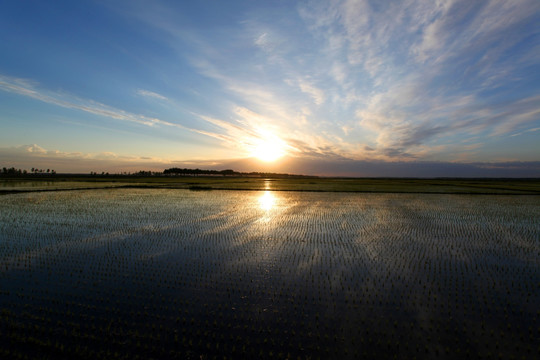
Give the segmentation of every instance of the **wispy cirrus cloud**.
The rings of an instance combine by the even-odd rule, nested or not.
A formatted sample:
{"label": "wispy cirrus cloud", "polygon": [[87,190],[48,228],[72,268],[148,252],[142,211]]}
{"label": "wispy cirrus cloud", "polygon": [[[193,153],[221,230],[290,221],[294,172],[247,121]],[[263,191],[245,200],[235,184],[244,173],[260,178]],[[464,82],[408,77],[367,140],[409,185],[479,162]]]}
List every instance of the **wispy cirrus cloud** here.
{"label": "wispy cirrus cloud", "polygon": [[310,95],[316,105],[320,105],[325,102],[326,96],[323,90],[306,81],[299,81],[298,85],[303,93],[306,93]]}
{"label": "wispy cirrus cloud", "polygon": [[316,38],[320,39],[324,50],[321,54],[332,71],[335,88],[341,97],[354,88],[355,117],[340,126],[352,134],[368,131],[366,145],[371,151],[372,156],[378,154],[388,159],[423,156],[427,148],[453,142],[458,135],[465,138],[479,135],[486,139],[504,136],[518,129],[538,125],[540,104],[534,91],[513,99],[497,92],[503,82],[505,87],[516,85],[527,77],[526,66],[531,66],[538,57],[537,46],[521,46],[524,39],[535,35],[534,27],[523,29],[523,23],[531,23],[538,17],[540,6],[538,2],[524,0],[516,2],[500,1],[483,2],[449,1],[434,2],[426,1],[385,2],[375,5],[366,1],[311,2],[299,11]]}
{"label": "wispy cirrus cloud", "polygon": [[529,129],[525,131],[510,135],[513,137],[522,135],[526,133],[531,133],[533,132],[540,131],[540,126],[539,128],[535,128]]}
{"label": "wispy cirrus cloud", "polygon": [[151,91],[147,90],[139,89],[136,93],[141,96],[151,98],[165,101],[169,101],[170,100],[166,97],[158,93]]}
{"label": "wispy cirrus cloud", "polygon": [[[36,82],[25,79],[14,78],[0,75],[0,89],[12,93],[28,97],[50,104],[70,109],[73,109],[108,118],[151,127],[161,126],[174,128],[200,134],[221,140],[230,144],[233,142],[230,136],[222,133],[215,133],[202,129],[185,126],[178,123],[138,114],[119,109],[88,99],[82,99],[72,95],[61,92],[57,92],[39,88]],[[155,98],[162,100],[168,100],[165,96],[149,91],[143,90],[138,90],[137,94],[148,97]],[[221,127],[227,131],[229,128]],[[206,120],[203,116],[199,118]]]}
{"label": "wispy cirrus cloud", "polygon": [[25,96],[47,103],[66,108],[78,110],[97,115],[147,126],[153,126],[160,125],[184,128],[180,125],[156,118],[148,117],[143,115],[135,114],[119,109],[91,100],[79,98],[65,93],[46,90],[37,87],[36,83],[28,80],[9,77],[0,74],[0,89],[8,92]]}

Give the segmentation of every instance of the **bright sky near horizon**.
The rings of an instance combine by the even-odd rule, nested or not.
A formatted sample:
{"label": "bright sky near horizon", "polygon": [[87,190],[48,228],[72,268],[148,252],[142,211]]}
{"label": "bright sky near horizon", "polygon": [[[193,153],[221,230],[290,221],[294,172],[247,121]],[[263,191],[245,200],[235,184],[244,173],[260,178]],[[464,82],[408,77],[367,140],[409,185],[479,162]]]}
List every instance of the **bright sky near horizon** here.
{"label": "bright sky near horizon", "polygon": [[[304,160],[318,165],[305,171],[324,175],[343,174],[327,165],[338,162],[417,163],[533,163],[533,175],[540,171],[540,0],[475,1],[465,0],[445,1],[137,1],[6,1],[0,5],[0,165],[22,168],[39,167],[76,172],[159,169],[181,165],[225,168],[233,163],[242,172],[241,159],[258,158],[250,167],[272,162],[272,170],[296,172],[279,164],[294,160],[297,167]],[[360,170],[349,174],[364,175]]]}

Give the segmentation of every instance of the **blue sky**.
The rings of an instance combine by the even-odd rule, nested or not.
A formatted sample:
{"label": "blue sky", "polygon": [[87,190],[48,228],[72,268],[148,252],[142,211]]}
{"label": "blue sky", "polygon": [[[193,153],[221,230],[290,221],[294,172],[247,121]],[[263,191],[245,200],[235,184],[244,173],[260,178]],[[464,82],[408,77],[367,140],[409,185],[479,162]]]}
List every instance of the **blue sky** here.
{"label": "blue sky", "polygon": [[[422,1],[4,1],[0,13],[0,159],[2,166],[55,168],[59,171],[127,171],[184,166],[226,168],[234,163],[241,170],[303,171],[325,175],[403,175],[403,164],[437,164],[473,164],[494,168],[492,164],[520,164],[531,171],[523,174],[540,177],[540,3],[536,0],[489,1]],[[254,160],[263,150],[281,156],[273,162]],[[362,172],[363,164],[375,164],[386,171]],[[455,176],[454,165],[447,167],[448,176]]]}

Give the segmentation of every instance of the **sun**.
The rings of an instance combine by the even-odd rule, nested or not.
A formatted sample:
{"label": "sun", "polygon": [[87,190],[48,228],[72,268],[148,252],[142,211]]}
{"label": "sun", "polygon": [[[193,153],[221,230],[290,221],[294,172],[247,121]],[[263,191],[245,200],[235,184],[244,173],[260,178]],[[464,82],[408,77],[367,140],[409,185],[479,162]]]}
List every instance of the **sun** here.
{"label": "sun", "polygon": [[262,161],[267,162],[272,162],[277,160],[285,155],[285,143],[280,139],[274,136],[270,136],[264,138],[258,139],[251,150],[251,155],[257,158]]}

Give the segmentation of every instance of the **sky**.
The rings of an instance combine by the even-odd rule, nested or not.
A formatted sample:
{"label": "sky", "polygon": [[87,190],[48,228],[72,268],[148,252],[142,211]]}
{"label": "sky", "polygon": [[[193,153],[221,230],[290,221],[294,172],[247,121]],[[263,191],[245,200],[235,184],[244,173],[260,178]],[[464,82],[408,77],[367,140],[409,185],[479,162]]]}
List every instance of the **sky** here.
{"label": "sky", "polygon": [[28,1],[6,0],[0,6],[0,166],[22,168],[50,168],[60,172],[127,172],[182,167],[299,173],[329,176],[496,176],[540,177],[540,0],[478,1],[460,0],[338,1],[114,1]]}

